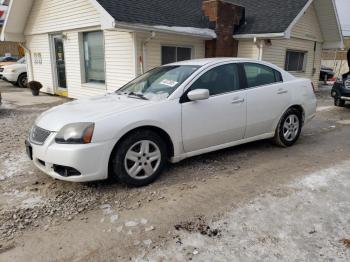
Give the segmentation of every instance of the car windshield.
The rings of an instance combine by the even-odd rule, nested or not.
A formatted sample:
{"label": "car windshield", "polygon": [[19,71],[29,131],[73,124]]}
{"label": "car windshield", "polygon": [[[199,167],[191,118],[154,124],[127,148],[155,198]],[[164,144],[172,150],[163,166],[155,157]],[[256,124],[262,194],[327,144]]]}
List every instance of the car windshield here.
{"label": "car windshield", "polygon": [[23,57],[17,61],[17,63],[24,64],[25,64],[26,60],[25,61],[25,57]]}
{"label": "car windshield", "polygon": [[199,66],[181,65],[176,65],[172,66],[165,66],[156,68],[144,74],[127,84],[123,87],[115,92],[119,94],[124,94],[138,98],[150,100],[162,100],[167,98],[171,94],[191,75],[199,68]]}

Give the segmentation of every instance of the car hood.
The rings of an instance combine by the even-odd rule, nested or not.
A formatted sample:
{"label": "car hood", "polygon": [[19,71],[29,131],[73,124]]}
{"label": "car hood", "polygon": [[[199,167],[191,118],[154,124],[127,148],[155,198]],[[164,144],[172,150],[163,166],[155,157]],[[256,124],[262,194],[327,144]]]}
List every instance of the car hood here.
{"label": "car hood", "polygon": [[96,122],[109,116],[118,114],[146,106],[155,102],[133,98],[128,98],[127,96],[114,94],[108,94],[108,95],[73,101],[53,108],[45,112],[39,116],[35,123],[38,126],[42,128],[53,132],[57,132],[64,126],[71,123],[84,122]]}
{"label": "car hood", "polygon": [[14,63],[16,64],[12,64],[3,66],[5,70],[6,69],[13,69],[26,68],[26,64]]}

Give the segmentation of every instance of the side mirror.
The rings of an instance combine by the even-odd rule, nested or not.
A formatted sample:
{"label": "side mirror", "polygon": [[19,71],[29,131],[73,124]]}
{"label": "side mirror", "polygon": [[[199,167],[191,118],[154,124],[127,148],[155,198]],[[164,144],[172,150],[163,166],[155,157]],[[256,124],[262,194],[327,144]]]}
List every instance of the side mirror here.
{"label": "side mirror", "polygon": [[207,89],[195,89],[197,90],[193,90],[188,93],[187,96],[191,101],[205,100],[209,98],[210,96],[209,90]]}

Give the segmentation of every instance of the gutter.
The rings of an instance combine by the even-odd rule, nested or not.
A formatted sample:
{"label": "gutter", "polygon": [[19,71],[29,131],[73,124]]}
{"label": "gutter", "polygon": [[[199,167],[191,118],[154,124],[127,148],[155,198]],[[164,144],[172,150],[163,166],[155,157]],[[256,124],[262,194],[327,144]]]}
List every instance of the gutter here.
{"label": "gutter", "polygon": [[266,38],[287,38],[285,32],[281,33],[273,33],[255,34],[243,34],[233,35],[233,38],[238,39],[243,39]]}
{"label": "gutter", "polygon": [[214,34],[212,34],[200,32],[200,28],[198,28],[198,33],[189,32],[177,30],[170,30],[170,26],[168,30],[165,26],[164,28],[160,26],[151,26],[140,24],[133,24],[121,22],[116,21],[114,25],[116,29],[117,28],[124,29],[134,31],[148,31],[162,33],[178,34],[179,35],[189,36],[203,38],[209,40],[213,39],[214,38]]}

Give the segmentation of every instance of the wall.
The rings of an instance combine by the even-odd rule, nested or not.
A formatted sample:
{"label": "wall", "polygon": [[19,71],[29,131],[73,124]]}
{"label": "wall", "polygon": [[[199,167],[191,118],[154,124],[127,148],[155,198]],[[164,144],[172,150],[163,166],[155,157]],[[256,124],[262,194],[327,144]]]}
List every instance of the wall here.
{"label": "wall", "polygon": [[[271,39],[271,44],[264,43],[262,56],[262,60],[272,63],[284,69],[287,50],[295,50],[307,52],[306,63],[306,67],[304,72],[289,72],[297,77],[310,78],[317,87],[318,83],[321,63],[321,57],[323,37],[320,28],[317,15],[313,4],[308,9],[291,30],[291,39]],[[247,40],[240,40],[239,42],[238,57],[244,57],[258,59],[259,55],[259,51],[252,39]]]}
{"label": "wall", "polygon": [[[285,68],[286,50],[295,50],[306,51],[306,66],[304,72],[291,72],[294,76],[299,77],[308,78],[313,80],[314,84],[318,85],[319,73],[320,69],[321,49],[321,43],[316,43],[316,51],[314,51],[315,42],[307,40],[293,38],[291,39],[271,40],[271,46],[264,46],[263,51],[263,60],[274,64],[282,68]],[[312,68],[316,68],[315,75]]]}
{"label": "wall", "polygon": [[[42,35],[28,36],[26,38],[26,46],[30,49],[31,53],[31,57],[32,63],[29,63],[30,59],[28,59],[29,54],[27,52],[27,66],[29,67],[28,72],[31,73],[30,67],[32,67],[33,72],[34,76],[29,75],[29,79],[38,81],[42,83],[43,87],[41,91],[53,94],[54,92],[52,75],[51,58],[49,42],[49,35],[45,34],[40,34]],[[41,53],[42,60],[42,64],[34,63],[34,53]]]}
{"label": "wall", "polygon": [[40,34],[51,32],[67,30],[85,27],[98,26],[100,25],[100,17],[94,6],[87,0],[34,0],[33,6],[26,25],[25,35]]}

